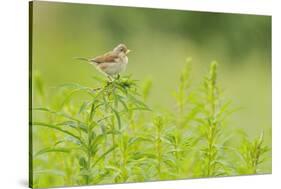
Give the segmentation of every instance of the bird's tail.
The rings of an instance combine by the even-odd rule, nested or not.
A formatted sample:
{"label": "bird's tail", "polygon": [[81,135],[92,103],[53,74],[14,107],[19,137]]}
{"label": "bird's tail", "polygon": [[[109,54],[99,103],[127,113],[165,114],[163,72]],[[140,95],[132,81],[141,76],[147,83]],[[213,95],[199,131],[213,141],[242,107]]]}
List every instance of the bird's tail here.
{"label": "bird's tail", "polygon": [[74,59],[79,60],[90,62],[90,59],[82,57],[74,57]]}

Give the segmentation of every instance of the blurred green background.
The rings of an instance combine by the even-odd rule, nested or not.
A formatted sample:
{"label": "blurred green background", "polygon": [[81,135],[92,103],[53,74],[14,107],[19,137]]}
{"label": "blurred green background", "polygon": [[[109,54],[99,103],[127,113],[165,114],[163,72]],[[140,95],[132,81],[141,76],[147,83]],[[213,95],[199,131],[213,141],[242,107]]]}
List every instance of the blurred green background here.
{"label": "blurred green background", "polygon": [[41,73],[42,78],[48,89],[47,93],[50,98],[55,91],[54,87],[60,84],[74,82],[89,86],[93,86],[92,76],[101,74],[90,65],[73,59],[73,57],[94,57],[110,50],[120,43],[126,44],[132,51],[129,55],[129,63],[126,74],[131,74],[134,79],[140,80],[140,83],[148,79],[152,79],[153,85],[151,95],[148,100],[148,104],[154,108],[167,109],[171,110],[176,106],[172,94],[177,88],[180,73],[186,62],[186,58],[192,58],[192,66],[193,88],[197,89],[207,71],[211,61],[216,60],[219,64],[219,81],[224,90],[224,95],[228,98],[233,99],[233,105],[242,108],[231,117],[229,122],[230,127],[246,130],[249,136],[256,136],[264,129],[266,143],[271,145],[271,16],[265,16],[232,14],[169,10],[105,6],[78,4],[55,3],[35,1],[33,17],[33,70]]}

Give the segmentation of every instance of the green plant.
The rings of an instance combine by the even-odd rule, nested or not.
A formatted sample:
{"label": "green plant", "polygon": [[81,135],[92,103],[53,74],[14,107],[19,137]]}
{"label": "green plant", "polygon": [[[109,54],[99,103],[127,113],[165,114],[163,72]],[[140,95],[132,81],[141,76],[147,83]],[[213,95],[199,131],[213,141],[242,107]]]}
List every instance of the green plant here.
{"label": "green plant", "polygon": [[259,168],[262,163],[266,161],[266,155],[270,150],[270,148],[266,145],[264,143],[264,132],[261,132],[260,136],[256,138],[252,141],[249,140],[248,137],[244,137],[242,142],[240,148],[239,147],[240,156],[244,164],[244,165],[241,169],[241,173],[246,174],[254,174],[259,173]]}
{"label": "green plant", "polygon": [[156,166],[157,172],[159,179],[161,179],[161,175],[162,173],[161,168],[162,170],[163,156],[163,138],[162,134],[164,125],[162,117],[159,116],[155,118],[153,123],[156,129],[156,131],[154,141],[155,142]]}
{"label": "green plant", "polygon": [[185,164],[186,157],[191,154],[190,152],[195,145],[193,140],[192,137],[188,136],[184,136],[184,134],[179,132],[172,132],[165,137],[165,138],[167,145],[168,143],[169,150],[167,153],[168,157],[165,162],[169,167],[170,169],[170,175],[175,177],[176,178],[181,178],[184,172],[183,166],[181,165]]}
{"label": "green plant", "polygon": [[195,103],[200,111],[196,119],[198,123],[199,134],[198,139],[203,142],[202,153],[201,157],[202,161],[201,174],[204,176],[215,176],[228,174],[225,171],[226,162],[225,162],[223,157],[226,152],[221,139],[221,135],[223,135],[225,125],[225,119],[234,111],[229,109],[230,101],[225,101],[221,95],[221,91],[218,85],[218,79],[217,68],[218,64],[216,62],[212,62],[210,66],[209,72],[204,80],[203,86],[199,95],[200,98],[195,101]]}
{"label": "green plant", "polygon": [[[79,176],[83,179],[78,182],[82,184],[99,183],[104,177],[108,176],[109,172],[105,167],[98,166],[102,163],[101,162],[106,160],[115,166],[117,163],[116,157],[120,150],[124,153],[124,147],[121,142],[118,144],[119,138],[125,138],[121,134],[125,124],[122,122],[127,120],[129,111],[146,110],[150,109],[135,96],[138,96],[135,86],[135,81],[125,77],[120,79],[109,82],[105,82],[104,86],[94,89],[76,84],[68,84],[59,87],[62,88],[70,89],[69,95],[64,100],[61,111],[56,111],[46,108],[33,108],[33,111],[42,111],[53,115],[57,121],[50,123],[35,121],[31,124],[34,126],[46,127],[50,129],[58,131],[64,134],[64,139],[59,142],[71,147],[62,147],[56,148],[55,146],[41,150],[34,155],[50,152],[59,152],[80,151],[76,154],[80,169]],[[73,113],[66,113],[70,111],[66,101],[75,101],[74,94],[79,92],[85,93],[89,96],[88,100],[83,100],[79,108]],[[108,141],[108,136],[111,136],[111,141]],[[110,154],[112,154],[112,158],[108,158]],[[119,137],[117,141],[116,137]]]}
{"label": "green plant", "polygon": [[191,65],[190,61],[192,61],[188,59],[187,63],[185,65],[183,70],[182,71],[180,75],[180,80],[178,89],[175,93],[174,91],[174,97],[175,97],[178,109],[180,115],[182,116],[184,112],[185,106],[187,105],[188,101],[188,96],[189,98],[188,91],[189,90],[191,83]]}
{"label": "green plant", "polygon": [[262,164],[269,157],[268,148],[264,140],[263,134],[258,138],[252,141],[245,137],[240,147],[230,144],[237,142],[237,136],[228,126],[227,118],[238,109],[233,109],[231,101],[227,99],[220,88],[218,76],[217,63],[212,62],[202,85],[197,91],[192,85],[192,71],[189,58],[180,76],[178,90],[173,94],[175,98],[174,109],[164,110],[158,107],[149,108],[146,104],[151,93],[152,81],[148,80],[142,83],[141,89],[134,80],[129,77],[121,77],[110,82],[98,77],[93,77],[98,86],[94,88],[85,86],[75,83],[61,85],[54,89],[56,95],[45,94],[47,90],[39,73],[35,77],[36,84],[33,92],[40,96],[36,101],[37,106],[32,108],[34,115],[31,123],[32,139],[37,143],[32,143],[33,151],[31,155],[33,160],[33,187],[48,187],[51,182],[53,186],[133,182],[185,178],[195,177],[262,173],[264,170]]}

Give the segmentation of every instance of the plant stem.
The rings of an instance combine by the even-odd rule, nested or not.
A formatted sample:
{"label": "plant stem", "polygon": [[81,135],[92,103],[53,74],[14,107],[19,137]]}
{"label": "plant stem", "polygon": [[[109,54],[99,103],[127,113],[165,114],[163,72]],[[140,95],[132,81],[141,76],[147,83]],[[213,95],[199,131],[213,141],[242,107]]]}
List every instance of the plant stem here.
{"label": "plant stem", "polygon": [[161,169],[162,153],[162,142],[161,138],[162,126],[163,122],[162,124],[162,119],[161,117],[157,117],[155,121],[154,122],[154,123],[156,127],[156,139],[155,143],[156,142],[155,146],[156,146],[157,162],[157,170],[159,179],[161,179]]}
{"label": "plant stem", "polygon": [[207,154],[207,176],[212,176],[214,173],[214,166],[212,163],[214,162],[216,154],[215,149],[216,151],[215,142],[217,125],[216,118],[216,114],[217,88],[216,84],[217,72],[217,65],[216,63],[212,63],[210,69],[210,74],[207,82],[208,82],[207,90],[209,98],[209,105],[211,106],[210,115],[209,113],[208,127],[207,132],[208,130],[207,137],[208,135],[207,141],[208,145]]}
{"label": "plant stem", "polygon": [[[114,120],[114,118],[111,118],[111,123],[112,137],[112,145],[115,146],[116,144],[115,132],[115,128],[114,123],[115,125]],[[113,153],[113,160],[115,164],[116,162],[116,153],[115,148],[112,153]]]}

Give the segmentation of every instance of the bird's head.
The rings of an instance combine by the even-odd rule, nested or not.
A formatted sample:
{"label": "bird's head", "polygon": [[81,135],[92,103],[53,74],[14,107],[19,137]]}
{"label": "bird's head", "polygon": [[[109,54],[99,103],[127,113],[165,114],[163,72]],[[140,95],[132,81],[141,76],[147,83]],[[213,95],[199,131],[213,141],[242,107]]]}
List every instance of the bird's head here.
{"label": "bird's head", "polygon": [[122,54],[126,55],[131,51],[126,47],[127,46],[123,44],[119,44],[118,46],[113,49],[113,51],[119,54],[121,53]]}

